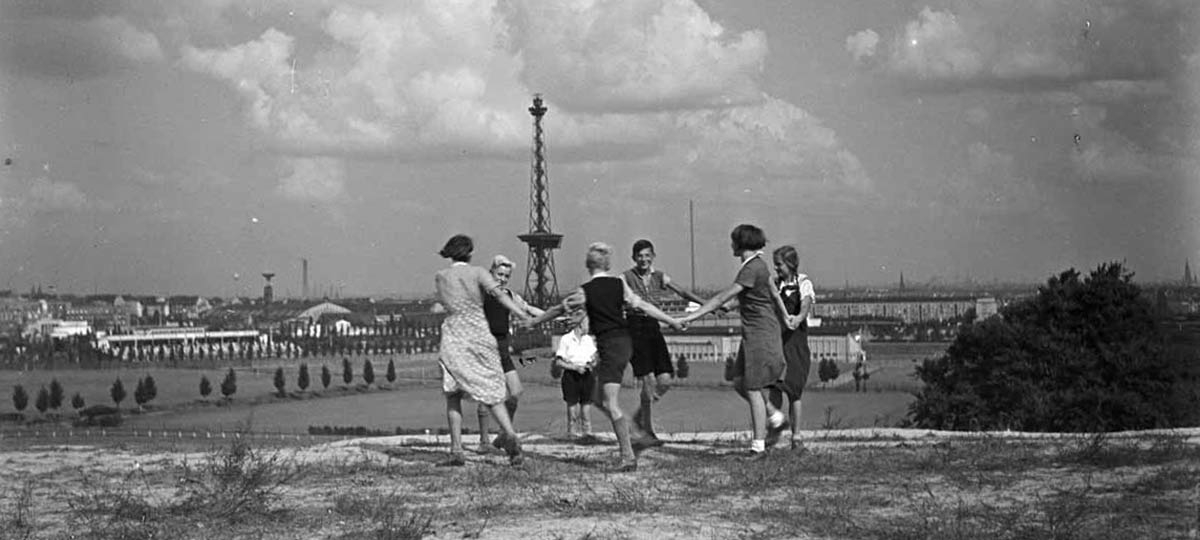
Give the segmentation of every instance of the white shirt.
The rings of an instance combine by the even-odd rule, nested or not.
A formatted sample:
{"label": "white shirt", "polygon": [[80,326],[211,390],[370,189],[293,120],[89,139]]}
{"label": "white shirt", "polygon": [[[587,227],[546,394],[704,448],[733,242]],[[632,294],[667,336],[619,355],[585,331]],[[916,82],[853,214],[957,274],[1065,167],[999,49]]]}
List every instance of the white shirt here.
{"label": "white shirt", "polygon": [[597,354],[597,349],[593,336],[586,334],[579,335],[574,330],[560,337],[556,356],[562,359],[565,364],[576,367],[586,367],[593,363]]}

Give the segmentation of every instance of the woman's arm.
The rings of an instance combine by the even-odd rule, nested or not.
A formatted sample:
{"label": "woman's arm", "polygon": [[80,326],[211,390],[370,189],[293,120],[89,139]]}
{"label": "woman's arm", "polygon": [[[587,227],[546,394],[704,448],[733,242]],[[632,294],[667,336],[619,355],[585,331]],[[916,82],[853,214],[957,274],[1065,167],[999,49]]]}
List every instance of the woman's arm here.
{"label": "woman's arm", "polygon": [[694,302],[698,304],[703,304],[705,300],[692,292],[682,288],[675,284],[673,280],[672,280],[664,274],[664,286],[666,287],[681,297],[691,302]]}
{"label": "woman's arm", "polygon": [[719,308],[727,302],[734,298],[743,290],[743,285],[734,282],[730,287],[722,291],[702,304],[700,308],[683,318],[680,322],[688,323],[701,317]]}
{"label": "woman's arm", "polygon": [[528,326],[535,326],[537,325],[553,319],[565,313],[566,309],[563,304],[557,304],[542,312],[540,315],[528,320]]}

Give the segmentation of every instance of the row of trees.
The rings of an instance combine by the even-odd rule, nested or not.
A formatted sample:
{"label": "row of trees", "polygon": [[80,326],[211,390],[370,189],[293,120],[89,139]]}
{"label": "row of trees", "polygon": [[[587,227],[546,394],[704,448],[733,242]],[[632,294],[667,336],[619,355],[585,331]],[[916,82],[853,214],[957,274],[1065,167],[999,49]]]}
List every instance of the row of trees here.
{"label": "row of trees", "polygon": [[[283,367],[278,367],[275,372],[273,382],[279,397],[286,397],[286,381]],[[307,364],[300,364],[296,384],[301,391],[307,391],[311,382]],[[368,386],[374,384],[376,379],[374,368],[370,360],[364,360],[361,375],[363,382]],[[349,359],[343,357],[342,366],[342,379],[345,385],[351,384],[354,379],[353,369]],[[390,384],[396,382],[397,376],[394,360],[389,360],[385,375],[386,381]],[[322,365],[321,374],[321,381],[323,388],[327,389],[332,381],[332,374],[327,366]]]}
{"label": "row of trees", "polygon": [[[40,413],[44,414],[48,411],[57,411],[62,407],[65,395],[63,387],[56,379],[52,379],[48,387],[44,386],[40,388],[34,401],[34,407]],[[134,399],[139,408],[143,406],[157,397],[157,386],[152,376],[148,375],[143,378],[139,379],[134,392]],[[29,394],[22,385],[16,385],[13,390],[12,399],[14,407],[19,413],[23,413],[29,405]],[[128,395],[122,382],[118,377],[110,388],[110,396],[113,402],[119,407]],[[71,398],[71,407],[77,411],[85,407],[85,400],[77,391]]]}

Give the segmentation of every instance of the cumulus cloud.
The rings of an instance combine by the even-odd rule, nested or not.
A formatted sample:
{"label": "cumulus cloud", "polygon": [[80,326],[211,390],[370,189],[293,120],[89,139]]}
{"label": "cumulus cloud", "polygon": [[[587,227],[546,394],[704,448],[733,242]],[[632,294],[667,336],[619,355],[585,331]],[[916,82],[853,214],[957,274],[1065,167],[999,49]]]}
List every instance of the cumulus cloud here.
{"label": "cumulus cloud", "polygon": [[18,71],[46,77],[65,78],[89,78],[147,63],[162,61],[164,55],[158,39],[153,33],[140,29],[122,17],[101,15],[85,20],[39,17],[30,18],[8,17],[0,20],[0,61]]}
{"label": "cumulus cloud", "polygon": [[767,51],[766,37],[760,30],[731,35],[692,0],[625,1],[602,3],[582,1],[548,3],[530,0],[517,0],[510,11],[512,46],[523,54],[522,77],[530,87],[559,97],[559,102],[571,109],[601,111],[717,107],[751,103],[763,99],[758,86]]}
{"label": "cumulus cloud", "polygon": [[33,210],[49,212],[81,210],[88,205],[88,198],[74,183],[63,181],[53,181],[44,177],[39,177],[33,181],[28,193],[28,202]]}
{"label": "cumulus cloud", "polygon": [[336,158],[288,158],[283,160],[278,190],[284,196],[293,200],[304,201],[331,202],[343,196],[345,189],[345,168],[341,160]]}
{"label": "cumulus cloud", "polygon": [[[247,121],[285,154],[299,157],[364,155],[422,159],[457,159],[464,155],[527,159],[531,119],[526,109],[532,92],[543,92],[551,111],[546,124],[556,160],[637,160],[655,157],[663,168],[677,167],[687,153],[672,152],[668,140],[731,141],[708,149],[715,162],[739,160],[737,139],[764,141],[764,147],[752,150],[768,168],[789,168],[786,174],[827,179],[830,186],[869,188],[870,181],[854,154],[807,112],[763,94],[758,80],[766,54],[766,38],[757,30],[730,35],[691,0],[627,0],[605,3],[579,1],[548,4],[527,2],[382,3],[366,1],[333,5],[321,12],[307,11],[320,40],[306,40],[307,49],[298,51],[296,34],[271,27],[253,39],[221,48],[184,45],[180,65],[225,82],[242,97]],[[310,193],[308,181],[285,181],[284,193]],[[760,122],[778,122],[772,130],[762,131]],[[767,120],[782,110],[784,117]]]}
{"label": "cumulus cloud", "polygon": [[856,62],[861,62],[874,56],[880,39],[880,35],[873,30],[867,29],[851,35],[846,38],[846,49],[852,56]]}
{"label": "cumulus cloud", "polygon": [[[1048,2],[1041,0],[1017,0],[1002,3],[979,0],[965,0],[944,11],[926,6],[900,29],[881,54],[883,69],[897,77],[929,85],[968,86],[991,86],[1025,88],[1030,83],[1052,86],[1092,80],[1119,80],[1138,81],[1168,78],[1177,72],[1190,35],[1189,22],[1197,13],[1196,3],[1185,0],[1164,0],[1153,2],[1125,2],[1102,0],[1082,0],[1078,2]],[[860,57],[851,49],[856,60]]]}

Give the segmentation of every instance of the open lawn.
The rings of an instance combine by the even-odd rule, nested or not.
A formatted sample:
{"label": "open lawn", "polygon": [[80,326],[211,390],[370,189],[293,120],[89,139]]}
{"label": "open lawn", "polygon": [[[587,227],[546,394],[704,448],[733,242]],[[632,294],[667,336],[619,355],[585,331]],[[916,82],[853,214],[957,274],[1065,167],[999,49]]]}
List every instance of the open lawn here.
{"label": "open lawn", "polygon": [[382,437],[311,446],[279,447],[240,440],[214,445],[180,444],[19,446],[0,451],[0,518],[5,538],[321,539],[484,538],[535,540],[725,538],[1108,540],[1135,538],[1196,538],[1200,531],[1200,429],[1174,432],[1104,435],[960,434],[899,430],[806,433],[806,452],[775,450],[763,459],[749,461],[741,453],[744,442],[710,434],[673,438],[663,447],[642,452],[636,473],[612,474],[604,471],[615,449],[610,443],[590,447],[544,438],[525,438],[526,463],[511,467],[502,456],[469,454],[464,467],[442,467],[446,446],[427,437]]}
{"label": "open lawn", "polygon": [[[31,401],[39,388],[56,378],[64,387],[68,402],[73,393],[80,392],[87,404],[111,404],[108,387],[119,377],[130,395],[121,405],[126,411],[134,408],[132,394],[139,377],[154,376],[159,394],[143,414],[127,415],[126,423],[129,427],[191,429],[232,429],[249,423],[253,429],[276,432],[305,432],[309,426],[356,426],[391,431],[398,427],[437,429],[446,425],[440,387],[440,371],[432,354],[421,357],[394,357],[400,381],[391,386],[384,381],[388,357],[371,358],[376,382],[369,390],[361,381],[363,357],[349,357],[354,372],[352,385],[343,384],[340,357],[269,361],[250,367],[236,367],[238,390],[231,401],[220,399],[219,386],[226,369],[179,369],[147,367],[97,370],[0,371],[0,388],[4,389],[3,411],[12,411],[11,388],[23,384],[31,399],[25,418],[39,419]],[[804,400],[805,408],[801,428],[893,426],[903,418],[919,384],[911,378],[912,359],[936,353],[935,344],[882,344],[878,351],[872,343],[867,351],[875,368],[866,393],[852,393],[853,384],[823,389],[813,368]],[[677,380],[674,388],[653,408],[657,426],[663,432],[738,431],[748,428],[748,410],[723,379],[724,364],[692,363],[689,378]],[[565,429],[565,415],[557,380],[550,378],[548,361],[540,360],[520,369],[526,387],[518,417],[520,430],[554,434]],[[272,377],[277,366],[283,366],[289,398],[276,398]],[[300,362],[309,365],[311,383],[308,392],[297,392],[296,379]],[[627,372],[627,388],[622,397],[629,412],[637,405],[637,389]],[[213,394],[203,401],[197,388],[202,374],[213,384]],[[328,365],[334,378],[329,389],[321,389],[320,366]],[[593,421],[602,430],[606,424],[597,413]],[[474,426],[473,406],[468,412],[468,426]],[[67,403],[64,418],[72,416]]]}

